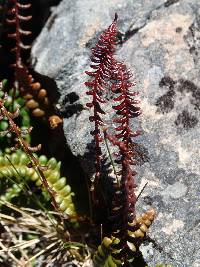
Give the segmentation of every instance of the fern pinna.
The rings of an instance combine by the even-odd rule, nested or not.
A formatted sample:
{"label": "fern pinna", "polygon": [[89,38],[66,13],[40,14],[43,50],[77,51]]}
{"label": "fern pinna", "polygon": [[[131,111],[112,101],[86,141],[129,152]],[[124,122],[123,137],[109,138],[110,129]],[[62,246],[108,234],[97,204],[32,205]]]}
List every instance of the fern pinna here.
{"label": "fern pinna", "polygon": [[99,179],[101,171],[101,167],[102,153],[100,144],[103,140],[100,134],[100,128],[103,124],[103,119],[102,121],[101,115],[105,114],[101,107],[101,103],[105,103],[105,99],[103,97],[103,93],[108,86],[107,81],[111,75],[110,71],[112,67],[113,56],[114,50],[115,52],[117,29],[117,14],[113,22],[110,26],[109,26],[107,30],[102,33],[96,46],[92,49],[92,53],[91,60],[94,63],[89,66],[95,71],[86,71],[86,75],[87,74],[92,77],[90,81],[86,82],[85,81],[85,85],[91,89],[86,93],[92,96],[92,101],[86,104],[86,106],[93,109],[93,115],[89,117],[90,121],[94,123],[94,130],[90,132],[92,136],[94,136],[95,143],[96,159],[95,165],[96,169],[94,184],[94,188],[91,189],[96,189]]}
{"label": "fern pinna", "polygon": [[[118,262],[120,259],[121,265],[128,266],[129,264],[139,252],[139,247],[146,235],[147,230],[154,218],[156,212],[152,209],[142,216],[143,219],[137,220],[135,208],[136,201],[135,188],[135,177],[136,173],[131,166],[136,164],[136,160],[138,155],[135,148],[137,145],[132,139],[140,134],[140,131],[133,132],[130,124],[132,118],[138,117],[140,114],[139,100],[136,99],[138,92],[132,92],[132,88],[135,84],[130,81],[132,74],[127,68],[125,64],[115,59],[114,52],[116,45],[117,31],[117,14],[113,23],[109,27],[101,36],[96,46],[92,52],[92,63],[91,67],[96,71],[86,73],[94,78],[90,81],[85,83],[91,90],[86,93],[92,96],[92,102],[87,104],[88,107],[93,107],[93,114],[90,118],[90,121],[95,123],[95,129],[91,133],[94,137],[96,145],[96,171],[94,187],[96,187],[102,171],[101,166],[102,155],[101,148],[103,140],[100,134],[103,130],[105,140],[108,139],[113,146],[117,146],[118,150],[116,161],[119,165],[117,175],[117,177],[112,179],[113,191],[113,195],[110,207],[110,221],[112,225],[110,236],[111,240],[115,240],[110,245],[112,260],[109,255],[109,262]],[[100,115],[105,114],[100,105],[106,102],[103,96],[106,90],[110,90],[114,95],[112,108],[116,112],[112,123],[114,127],[111,135],[109,132],[109,126],[105,127],[103,119]],[[109,266],[107,259],[105,262],[96,266]],[[101,259],[96,255],[94,259]],[[103,124],[105,129],[100,129]]]}

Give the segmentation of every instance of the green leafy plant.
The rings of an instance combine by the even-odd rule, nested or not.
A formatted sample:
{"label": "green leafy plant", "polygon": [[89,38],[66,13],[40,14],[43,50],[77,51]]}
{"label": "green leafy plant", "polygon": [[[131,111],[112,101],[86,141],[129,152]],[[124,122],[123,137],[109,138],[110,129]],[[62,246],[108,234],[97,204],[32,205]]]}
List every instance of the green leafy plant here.
{"label": "green leafy plant", "polygon": [[97,267],[115,267],[123,265],[121,264],[123,263],[119,260],[117,260],[113,257],[112,256],[112,250],[111,246],[114,242],[115,241],[109,238],[105,237],[104,238],[101,244],[98,248],[98,249],[95,254],[93,258],[94,266]]}
{"label": "green leafy plant", "polygon": [[[1,199],[9,201],[13,198],[19,195],[23,187],[24,182],[34,181],[37,186],[41,187],[42,183],[39,175],[35,169],[28,167],[28,163],[30,162],[29,158],[26,153],[25,153],[20,150],[16,152],[11,154],[3,154],[0,158],[0,179],[12,179],[14,183],[12,187],[8,189],[6,193],[0,197]],[[44,173],[46,178],[49,185],[56,193],[56,201],[60,209],[64,214],[72,216],[76,214],[74,205],[72,199],[73,194],[70,187],[66,182],[66,178],[60,176],[60,167],[61,163],[57,162],[55,158],[52,158],[48,160],[46,156],[42,155],[38,157],[35,153],[34,156],[43,167],[46,166],[48,169]]]}
{"label": "green leafy plant", "polygon": [[[44,214],[47,218],[46,223],[51,225],[54,230],[48,229],[50,236],[52,236],[52,232],[54,232],[53,239],[48,239],[48,234],[46,241],[50,243],[47,249],[42,250],[42,253],[38,253],[26,261],[26,263],[31,262],[47,250],[50,255],[50,248],[57,244],[59,246],[58,251],[64,253],[66,249],[69,257],[70,253],[70,249],[79,249],[78,242],[73,242],[73,236],[68,231],[69,226],[73,229],[77,227],[76,220],[76,214],[74,205],[72,199],[73,194],[70,187],[66,182],[66,178],[60,176],[60,167],[61,163],[57,162],[55,158],[50,158],[49,161],[45,155],[37,156],[36,152],[41,148],[40,144],[34,147],[30,146],[25,137],[30,135],[32,128],[33,127],[22,129],[13,121],[19,117],[19,108],[11,112],[5,106],[8,96],[4,93],[2,98],[0,100],[0,106],[1,120],[6,119],[8,124],[8,128],[0,132],[1,136],[13,135],[14,139],[12,139],[16,142],[15,147],[11,148],[9,152],[5,152],[0,155],[0,176],[1,180],[11,182],[6,192],[3,193],[0,198],[0,204],[6,207],[17,211],[22,214],[25,214],[20,208],[16,207],[9,203],[14,198],[20,197],[19,195],[22,190],[26,192],[26,196],[34,201],[42,211],[42,217]],[[28,184],[32,180],[36,186],[42,188],[46,195],[48,194],[56,211],[55,213],[56,217],[50,213],[49,208],[45,207],[44,203],[41,203],[35,194],[31,192],[31,188]],[[29,242],[26,240],[21,245],[17,244],[17,253],[21,256],[27,252],[22,252],[25,247],[29,247]],[[9,252],[7,257],[15,260],[13,261],[20,266],[24,266],[22,262],[16,257],[15,253]],[[35,231],[37,236],[34,240],[34,242],[38,243],[38,237],[42,233]],[[12,221],[11,217],[4,214],[2,218]],[[16,251],[15,245],[10,247],[10,250]],[[5,253],[5,246],[2,244],[1,248]],[[18,225],[18,220],[15,220],[15,225]],[[27,225],[28,228],[33,227],[31,222],[31,226]],[[16,152],[11,152],[15,148]],[[67,255],[63,255],[63,259],[67,256]],[[20,146],[24,151],[20,150]],[[39,229],[42,229],[39,224]]]}
{"label": "green leafy plant", "polygon": [[[19,109],[19,114],[17,120],[18,123],[21,129],[26,129],[30,127],[30,119],[29,112],[26,106],[25,105],[25,101],[19,96],[19,92],[17,90],[16,93],[16,97],[17,98],[13,99],[13,89],[12,89],[8,91],[8,93],[7,98],[4,105],[9,110],[7,111],[12,112],[13,108],[15,110]],[[5,116],[0,122],[0,131],[2,131],[2,135],[0,135],[0,153],[4,152],[5,148],[7,148],[12,145],[13,140],[11,134],[8,134],[4,135],[3,133],[7,131],[9,127],[9,123],[7,118]],[[2,80],[2,89],[0,92],[0,98],[2,98],[5,92],[5,89],[7,82],[5,79],[3,82]],[[26,141],[30,143],[30,135],[26,135]]]}
{"label": "green leafy plant", "polygon": [[[94,264],[97,267],[108,266],[112,267],[121,266],[123,265],[123,258],[117,256],[122,252],[123,248],[120,243],[120,235],[118,239],[114,236],[109,237],[111,238],[104,237],[102,243],[98,248],[98,249],[93,258]],[[140,244],[143,240],[147,233],[148,229],[153,221],[154,219],[155,214],[154,210],[150,210],[148,211],[137,218],[130,224],[130,229],[128,232],[129,238],[128,244],[131,250],[135,252],[137,252],[138,248]],[[133,231],[133,230],[135,226],[135,231]],[[137,254],[134,255],[137,256]]]}
{"label": "green leafy plant", "polygon": [[[39,173],[34,168],[30,168],[27,166],[30,161],[29,156],[25,153],[20,150],[15,153],[10,154],[5,152],[0,155],[0,178],[9,179],[14,178],[14,184],[12,183],[11,187],[8,187],[6,193],[2,195],[2,199],[9,201],[13,198],[18,196],[23,188],[24,182],[22,178],[26,179],[26,181],[30,180],[35,181],[36,186],[41,186],[42,182],[41,182]],[[9,119],[11,119],[12,110],[14,109],[16,114],[17,119],[20,125],[20,133],[24,133],[22,132],[25,131],[24,141],[26,143],[30,142],[30,134],[27,130],[30,126],[30,119],[28,111],[25,105],[25,101],[18,96],[18,92],[16,90],[16,97],[17,98],[13,99],[13,92],[11,89],[6,97],[4,104],[4,107],[7,112],[8,117],[3,116],[0,122],[0,127],[1,133],[0,141],[7,149],[9,151],[8,147],[13,143],[12,132],[10,128],[11,127]],[[56,201],[61,211],[65,214],[71,215],[75,215],[75,209],[72,200],[72,196],[73,194],[69,185],[66,184],[66,178],[60,176],[60,163],[56,161],[54,157],[49,160],[44,156],[39,157],[34,153],[34,158],[43,166],[45,166],[49,169],[45,171],[45,176],[51,188],[57,192]],[[6,81],[2,81],[2,89],[0,92],[0,97],[4,97],[3,89],[5,88]],[[16,185],[18,181],[20,184]],[[14,128],[19,129],[17,126]]]}

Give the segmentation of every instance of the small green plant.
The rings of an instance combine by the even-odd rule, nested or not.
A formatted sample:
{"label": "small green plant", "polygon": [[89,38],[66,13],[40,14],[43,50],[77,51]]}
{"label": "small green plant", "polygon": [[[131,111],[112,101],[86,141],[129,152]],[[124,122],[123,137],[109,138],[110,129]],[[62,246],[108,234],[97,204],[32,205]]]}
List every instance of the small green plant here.
{"label": "small green plant", "polygon": [[98,248],[98,249],[95,254],[93,258],[94,266],[97,267],[115,267],[123,265],[121,264],[123,263],[119,260],[116,260],[112,255],[112,249],[111,247],[114,242],[114,238],[113,240],[109,238],[105,237],[104,238],[101,244]]}
{"label": "small green plant", "polygon": [[[20,113],[19,106],[15,107],[14,111],[8,111],[13,102],[11,100],[6,108],[5,104],[7,101],[8,97],[4,92],[0,100],[0,110],[1,120],[5,120],[7,123],[7,127],[0,134],[6,138],[8,137],[12,142],[14,141],[15,146],[5,150],[0,156],[0,175],[1,185],[0,192],[3,189],[2,182],[6,181],[6,191],[1,192],[0,200],[0,204],[7,208],[10,208],[24,214],[20,208],[14,206],[10,203],[13,198],[20,200],[21,191],[25,192],[27,197],[33,200],[35,204],[37,204],[48,219],[47,224],[51,223],[54,230],[47,229],[50,235],[54,232],[53,239],[46,239],[50,244],[48,250],[50,250],[51,246],[56,244],[60,245],[58,251],[64,252],[67,246],[66,252],[73,248],[79,249],[78,241],[71,245],[71,236],[68,232],[69,224],[72,229],[77,226],[76,221],[76,214],[75,207],[72,200],[73,194],[71,191],[71,187],[68,185],[65,177],[61,177],[60,166],[61,168],[61,163],[54,158],[49,159],[43,155],[38,156],[37,151],[42,147],[39,145],[34,147],[30,146],[26,137],[28,135],[30,141],[32,127],[20,129],[14,121],[14,119],[17,120]],[[45,207],[45,203],[41,203],[40,199],[35,195],[34,190],[35,186],[42,189],[46,198],[51,199],[55,211],[53,216],[48,207]],[[18,259],[15,254],[9,253],[7,255],[16,261],[19,266],[25,266]],[[41,254],[37,253],[35,256],[30,258],[26,263],[31,262]],[[34,242],[38,243],[38,237],[41,233],[35,231],[37,235]],[[22,246],[18,245],[20,254],[24,247],[24,243]],[[1,215],[5,218],[12,218],[6,215],[5,215]],[[31,224],[31,227],[37,229],[37,225],[35,226]],[[13,148],[17,152],[12,152]],[[24,241],[24,242],[28,244],[28,240]],[[44,248],[43,253],[47,252]],[[67,220],[67,224],[63,222]],[[54,241],[56,237],[58,241]],[[17,224],[18,220],[14,222]],[[27,239],[28,235],[24,237]],[[45,234],[43,237],[45,241]],[[69,251],[68,256],[71,255]],[[10,248],[12,252],[12,246]]]}
{"label": "small green plant", "polygon": [[[24,186],[24,183],[28,183],[30,181],[34,181],[37,186],[44,190],[46,189],[42,187],[42,183],[39,175],[35,169],[28,167],[28,163],[30,162],[29,158],[25,153],[20,150],[16,152],[11,154],[4,153],[0,158],[0,179],[12,179],[14,183],[12,187],[7,189],[6,193],[0,198],[7,201],[11,201],[11,199],[19,195]],[[48,169],[44,171],[45,177],[50,186],[56,193],[56,201],[60,209],[64,214],[73,216],[75,213],[75,208],[72,199],[73,194],[70,187],[66,182],[66,178],[60,176],[60,169],[61,163],[57,162],[55,158],[52,158],[48,160],[46,156],[42,155],[38,157],[35,153],[34,156],[43,167],[46,166]]]}
{"label": "small green plant", "polygon": [[[25,105],[25,101],[19,96],[19,92],[17,90],[16,93],[16,97],[17,98],[13,99],[13,89],[12,89],[8,91],[8,93],[7,98],[4,105],[8,110],[10,113],[11,111],[19,109],[19,114],[17,120],[19,126],[22,130],[30,127],[30,119],[29,112],[26,106]],[[11,135],[10,133],[5,134],[9,127],[9,123],[7,118],[5,116],[0,122],[0,130],[2,133],[0,136],[0,153],[4,152],[5,148],[9,148],[9,146],[11,146],[13,142]],[[2,80],[2,90],[0,90],[0,98],[2,98],[5,92],[5,89],[7,82],[5,79],[3,82]],[[26,135],[26,141],[30,143],[30,135]]]}

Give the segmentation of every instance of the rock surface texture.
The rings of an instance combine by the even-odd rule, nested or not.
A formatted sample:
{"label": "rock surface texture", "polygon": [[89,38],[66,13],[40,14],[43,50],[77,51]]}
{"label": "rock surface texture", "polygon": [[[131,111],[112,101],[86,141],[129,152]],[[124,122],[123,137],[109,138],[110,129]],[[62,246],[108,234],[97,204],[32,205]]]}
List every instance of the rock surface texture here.
{"label": "rock surface texture", "polygon": [[151,243],[142,245],[143,256],[150,267],[159,262],[169,263],[177,267],[200,267],[200,140],[200,38],[200,0],[103,0],[99,1],[91,0],[63,0],[53,12],[41,34],[34,44],[32,51],[32,58],[37,71],[52,78],[56,81],[60,95],[60,106],[64,119],[64,129],[67,143],[73,154],[82,160],[89,154],[88,150],[91,146],[90,126],[88,121],[89,111],[84,106],[87,100],[84,83],[87,79],[84,71],[89,70],[90,58],[89,60],[90,50],[100,33],[113,21],[115,11],[119,16],[119,28],[122,34],[122,44],[118,46],[117,54],[123,59],[133,71],[137,84],[136,88],[140,93],[143,113],[140,117],[140,126],[144,132],[143,136],[139,140],[148,152],[149,160],[138,167],[138,192],[147,181],[148,185],[138,202],[138,208],[139,214],[151,204],[157,208],[157,218],[148,235],[157,243],[157,247]]}

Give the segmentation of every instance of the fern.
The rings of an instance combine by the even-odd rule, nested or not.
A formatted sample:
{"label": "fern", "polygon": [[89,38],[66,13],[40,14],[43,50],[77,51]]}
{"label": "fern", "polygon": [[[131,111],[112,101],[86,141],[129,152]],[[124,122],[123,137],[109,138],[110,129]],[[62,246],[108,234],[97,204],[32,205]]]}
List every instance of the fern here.
{"label": "fern", "polygon": [[[115,132],[113,136],[109,135],[105,131],[105,135],[113,145],[117,146],[119,150],[117,162],[120,166],[120,170],[118,174],[120,177],[120,185],[115,185],[115,193],[112,204],[111,213],[112,219],[114,223],[113,231],[112,235],[119,239],[119,243],[115,246],[121,250],[117,252],[118,256],[123,258],[124,263],[137,252],[140,246],[135,246],[136,239],[138,238],[137,233],[140,231],[141,237],[145,237],[140,229],[139,224],[132,225],[136,215],[135,207],[136,199],[134,188],[136,187],[134,179],[136,174],[131,165],[135,165],[134,156],[135,158],[134,143],[132,138],[140,134],[140,132],[133,133],[130,124],[130,120],[140,114],[140,108],[137,107],[138,101],[134,99],[135,93],[130,90],[133,84],[129,81],[131,74],[123,63],[115,61],[113,65],[113,78],[115,82],[112,87],[112,91],[119,95],[113,99],[116,104],[112,107],[116,112],[116,116],[113,121],[114,123],[119,124],[115,128]],[[129,235],[131,230],[134,232],[133,236]]]}
{"label": "fern", "polygon": [[[16,99],[13,99],[13,89],[9,90],[7,99],[6,100],[4,106],[9,110],[7,111],[12,112],[13,108],[15,110],[19,109],[18,124],[19,122],[20,127],[22,130],[30,127],[30,118],[28,109],[25,106],[25,102],[20,96],[19,98],[19,93],[20,92],[16,91]],[[1,147],[0,151],[3,152],[5,148],[12,145],[12,140],[13,142],[11,135],[7,134],[9,135],[1,136],[0,137],[0,147]],[[0,131],[4,131],[3,132],[7,131],[9,127],[9,123],[7,118],[5,116],[0,122]],[[25,138],[27,142],[30,142],[30,135],[26,135],[26,138]],[[2,98],[4,94],[4,92],[2,91],[0,91],[0,98]],[[2,83],[4,89],[6,82],[5,80]]]}
{"label": "fern", "polygon": [[115,50],[116,43],[117,29],[117,14],[112,24],[102,33],[96,45],[92,50],[91,60],[93,63],[89,66],[95,71],[86,71],[86,74],[93,78],[89,81],[84,83],[90,89],[86,94],[91,96],[92,100],[91,102],[86,104],[86,106],[93,109],[93,115],[89,117],[89,120],[94,123],[94,130],[90,132],[94,138],[96,155],[95,162],[95,166],[96,170],[95,174],[94,185],[92,186],[92,190],[96,190],[101,172],[101,167],[102,153],[100,144],[103,140],[100,134],[100,128],[103,124],[103,119],[102,121],[101,115],[105,114],[101,107],[101,103],[105,103],[105,100],[102,95],[104,90],[108,87],[106,80],[111,76],[110,69],[112,65],[113,58],[113,54]]}
{"label": "fern", "polygon": [[93,258],[93,262],[95,267],[114,267],[121,266],[121,261],[119,260],[114,259],[111,254],[112,252],[111,244],[113,243],[113,240],[109,239],[111,238],[104,237],[104,238],[101,244],[98,248],[98,249],[95,254]]}
{"label": "fern", "polygon": [[24,44],[26,36],[31,35],[31,31],[27,30],[24,30],[25,24],[31,20],[32,16],[30,15],[25,15],[32,5],[29,3],[24,4],[22,0],[9,0],[10,5],[8,10],[7,23],[12,27],[12,32],[8,34],[8,38],[15,40],[15,46],[10,50],[14,53],[15,57],[14,63],[11,65],[14,69],[15,81],[15,86],[14,97],[15,99],[16,90],[18,89],[23,97],[26,101],[26,105],[32,112],[35,117],[48,117],[50,125],[53,129],[57,127],[61,122],[62,124],[62,119],[58,115],[54,114],[55,112],[53,108],[50,104],[49,96],[48,95],[47,90],[42,87],[41,83],[35,80],[28,67],[23,57],[23,51],[31,48],[30,46]]}
{"label": "fern", "polygon": [[4,194],[1,194],[0,199],[4,201],[11,202],[13,198],[19,197],[20,194],[23,187],[23,183],[17,183],[19,184],[14,184],[10,187],[8,188]]}
{"label": "fern", "polygon": [[[23,182],[20,177],[26,178],[26,181],[33,180],[38,187],[41,187],[42,183],[39,175],[35,169],[27,166],[30,161],[28,156],[23,152],[19,150],[11,155],[7,154],[0,156],[0,179],[13,178],[16,180],[16,183],[20,180],[21,186],[17,186],[17,184],[13,185],[13,187],[8,189],[4,196],[0,197],[6,200],[9,201],[14,197],[18,196],[22,188]],[[42,166],[47,166],[48,168],[44,173],[50,187],[57,193],[55,198],[61,211],[65,214],[70,215],[75,215],[75,208],[72,199],[73,194],[69,185],[67,185],[65,177],[61,177],[60,173],[60,169],[61,163],[57,162],[55,158],[47,159],[47,157],[43,155],[38,157],[34,155]],[[43,191],[45,189],[42,187]]]}
{"label": "fern", "polygon": [[[118,171],[114,170],[116,176],[106,177],[110,182],[112,188],[111,201],[107,201],[110,214],[108,218],[112,225],[110,233],[115,242],[110,245],[112,260],[120,260],[122,265],[126,266],[136,257],[139,252],[139,247],[144,239],[147,231],[153,220],[156,212],[152,209],[137,219],[135,207],[136,203],[135,186],[135,177],[136,173],[132,166],[138,162],[136,160],[138,155],[136,149],[137,144],[132,139],[140,134],[140,131],[133,132],[130,124],[131,119],[140,115],[140,107],[138,107],[139,100],[135,99],[138,93],[132,92],[132,88],[135,84],[129,79],[133,76],[124,63],[117,61],[114,55],[116,45],[117,29],[117,14],[113,22],[105,32],[101,35],[97,44],[93,50],[91,59],[93,63],[91,66],[95,71],[85,73],[92,77],[90,81],[86,82],[85,85],[90,88],[88,95],[91,95],[92,99],[91,103],[86,104],[88,108],[93,108],[93,115],[89,118],[91,122],[95,124],[94,131],[90,132],[94,137],[96,145],[96,171],[94,183],[94,188],[96,191],[100,176],[103,176],[102,161],[102,141],[101,132],[103,131],[105,140],[108,139],[113,146],[117,146],[118,152],[115,156],[115,161],[118,165]],[[105,113],[100,104],[106,103],[104,96],[109,89],[114,95],[112,108],[116,114],[111,124],[115,126],[111,135],[109,132],[109,124],[105,125],[102,117]],[[107,266],[108,262],[104,262],[101,266]],[[97,197],[94,193],[94,204]],[[103,244],[101,248],[105,247]]]}
{"label": "fern", "polygon": [[15,44],[11,51],[15,56],[15,62],[11,65],[14,69],[15,78],[16,84],[15,83],[14,99],[15,97],[16,89],[17,89],[21,90],[24,83],[26,82],[24,74],[28,72],[27,68],[23,62],[22,53],[25,50],[30,49],[30,46],[24,44],[24,38],[32,33],[29,31],[25,30],[21,27],[23,23],[28,21],[31,20],[32,16],[28,16],[23,14],[23,11],[28,10],[31,6],[32,5],[28,3],[26,4],[22,4],[20,0],[8,0],[9,6],[7,14],[7,23],[10,27],[11,29],[9,33],[8,34],[8,38],[14,40]]}
{"label": "fern", "polygon": [[[97,267],[115,267],[124,265],[124,261],[123,257],[125,252],[125,248],[124,243],[122,247],[122,242],[121,235],[117,238],[114,234],[111,238],[105,237],[102,242],[95,254],[93,258],[94,266]],[[126,253],[133,256],[126,261],[126,264],[134,259],[134,255],[136,257],[139,247],[147,233],[150,226],[154,220],[155,212],[153,209],[151,209],[137,218],[131,223],[129,223],[129,230],[127,230],[127,234],[126,238],[129,240],[127,242],[128,250]]]}
{"label": "fern", "polygon": [[149,228],[151,225],[155,217],[155,211],[154,209],[150,209],[138,218],[131,222],[129,222],[125,229],[121,228],[118,229],[118,233],[117,231],[113,233],[113,235],[116,239],[115,244],[112,244],[113,252],[112,250],[112,255],[115,259],[119,259],[122,261],[122,265],[126,266],[129,262],[133,261],[134,258],[138,256],[139,248],[141,244],[145,238]]}

